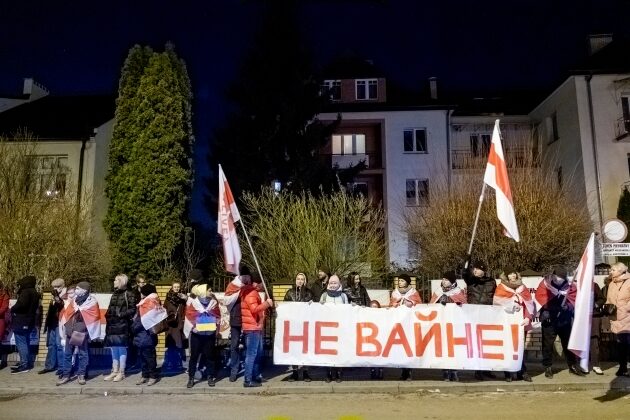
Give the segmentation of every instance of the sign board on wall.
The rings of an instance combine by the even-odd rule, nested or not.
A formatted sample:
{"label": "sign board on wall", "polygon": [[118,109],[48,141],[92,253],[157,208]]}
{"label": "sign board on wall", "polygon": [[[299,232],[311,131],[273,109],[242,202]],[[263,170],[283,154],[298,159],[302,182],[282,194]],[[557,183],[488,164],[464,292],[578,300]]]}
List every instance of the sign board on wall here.
{"label": "sign board on wall", "polygon": [[602,243],[602,256],[630,256],[630,243]]}

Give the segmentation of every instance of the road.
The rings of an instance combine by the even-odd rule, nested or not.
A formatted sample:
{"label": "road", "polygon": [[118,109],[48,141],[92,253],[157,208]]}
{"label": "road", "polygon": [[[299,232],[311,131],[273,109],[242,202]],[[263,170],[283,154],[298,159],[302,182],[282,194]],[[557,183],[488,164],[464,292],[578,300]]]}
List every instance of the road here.
{"label": "road", "polygon": [[380,419],[461,419],[473,420],[534,418],[555,419],[585,419],[626,420],[630,418],[630,393],[614,393],[604,394],[600,391],[569,391],[565,392],[480,393],[474,394],[407,393],[399,395],[369,394],[347,394],[343,395],[325,394],[311,395],[256,396],[238,395],[142,395],[126,396],[36,395],[17,397],[0,397],[0,419],[23,419],[87,419],[91,420],[104,419],[262,419],[269,420],[314,419],[320,420],[333,419],[345,420]]}

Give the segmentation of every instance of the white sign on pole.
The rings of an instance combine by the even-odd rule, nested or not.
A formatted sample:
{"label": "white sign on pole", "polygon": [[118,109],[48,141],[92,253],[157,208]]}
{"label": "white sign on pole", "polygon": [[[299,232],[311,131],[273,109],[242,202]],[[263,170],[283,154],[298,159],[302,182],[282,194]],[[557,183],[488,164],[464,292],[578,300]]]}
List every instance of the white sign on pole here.
{"label": "white sign on pole", "polygon": [[630,256],[630,243],[602,243],[602,256]]}

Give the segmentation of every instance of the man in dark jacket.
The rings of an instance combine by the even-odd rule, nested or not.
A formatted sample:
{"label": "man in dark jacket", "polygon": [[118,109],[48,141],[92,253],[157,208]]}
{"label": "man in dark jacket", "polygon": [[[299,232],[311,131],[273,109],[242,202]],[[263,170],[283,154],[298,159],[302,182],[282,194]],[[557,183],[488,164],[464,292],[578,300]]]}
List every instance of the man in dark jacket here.
{"label": "man in dark jacket", "polygon": [[12,317],[12,321],[11,325],[20,359],[20,363],[12,368],[12,373],[15,374],[31,371],[32,365],[29,344],[30,337],[36,325],[37,313],[40,304],[41,296],[35,289],[36,279],[34,276],[27,276],[18,281],[19,288],[17,294],[17,300],[11,309]]}
{"label": "man in dark jacket", "polygon": [[313,282],[309,287],[313,295],[313,300],[317,303],[320,299],[321,295],[326,289],[328,284],[329,276],[324,270],[320,269],[318,272],[318,279]]}
{"label": "man in dark jacket", "polygon": [[[493,304],[494,295],[496,287],[496,280],[486,275],[487,267],[485,262],[478,260],[472,264],[470,268],[464,271],[463,278],[467,286],[467,304],[489,305]],[[495,379],[496,375],[489,371],[475,371],[475,379],[479,380],[483,380],[484,376],[491,379]]]}
{"label": "man in dark jacket", "polygon": [[64,279],[58,278],[51,282],[51,298],[45,320],[44,330],[47,334],[47,354],[43,370],[39,370],[38,374],[43,374],[57,370],[57,374],[60,375],[63,373],[63,366],[64,350],[61,344],[61,337],[59,333],[59,314],[64,307],[64,303],[62,298],[66,292]]}
{"label": "man in dark jacket", "polygon": [[242,327],[241,299],[240,294],[242,286],[251,284],[251,272],[247,266],[240,266],[240,275],[237,276],[229,283],[224,295],[224,303],[229,312],[230,330],[230,382],[235,382],[237,379],[241,360],[239,347],[241,338]]}

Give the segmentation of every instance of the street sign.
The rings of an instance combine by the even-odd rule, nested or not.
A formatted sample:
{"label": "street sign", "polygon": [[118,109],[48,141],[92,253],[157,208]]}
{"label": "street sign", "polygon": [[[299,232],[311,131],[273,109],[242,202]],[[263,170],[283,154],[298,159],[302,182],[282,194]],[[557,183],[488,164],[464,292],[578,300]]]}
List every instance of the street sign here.
{"label": "street sign", "polygon": [[627,236],[628,230],[626,224],[622,221],[618,219],[609,219],[604,223],[603,230],[604,236],[606,241],[617,243],[622,242]]}
{"label": "street sign", "polygon": [[602,256],[630,256],[630,243],[602,243]]}

